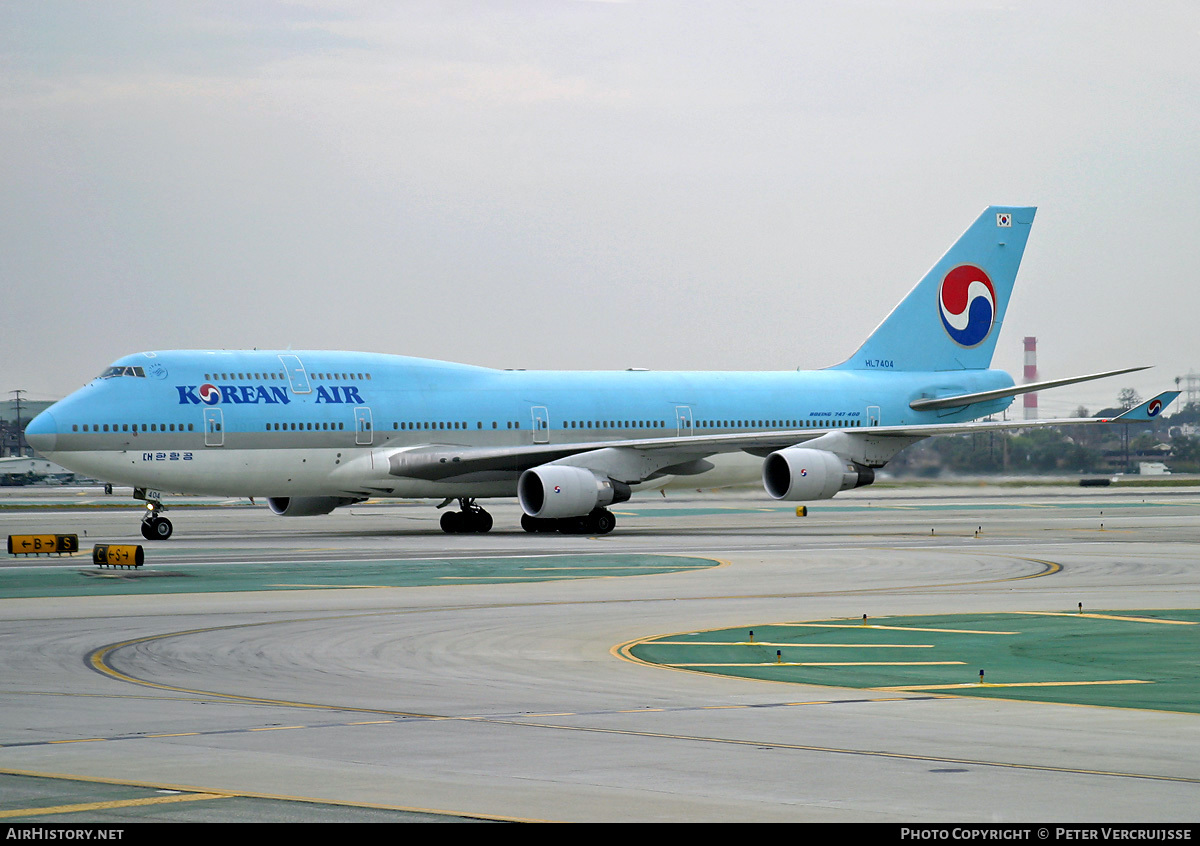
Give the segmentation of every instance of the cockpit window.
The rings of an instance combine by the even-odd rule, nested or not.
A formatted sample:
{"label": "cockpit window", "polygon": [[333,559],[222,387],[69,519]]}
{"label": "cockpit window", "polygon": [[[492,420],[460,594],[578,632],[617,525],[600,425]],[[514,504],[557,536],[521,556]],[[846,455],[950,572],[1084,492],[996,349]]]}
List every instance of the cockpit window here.
{"label": "cockpit window", "polygon": [[142,378],[145,378],[145,373],[143,367],[139,366],[111,366],[102,373],[98,378],[103,379],[126,376]]}

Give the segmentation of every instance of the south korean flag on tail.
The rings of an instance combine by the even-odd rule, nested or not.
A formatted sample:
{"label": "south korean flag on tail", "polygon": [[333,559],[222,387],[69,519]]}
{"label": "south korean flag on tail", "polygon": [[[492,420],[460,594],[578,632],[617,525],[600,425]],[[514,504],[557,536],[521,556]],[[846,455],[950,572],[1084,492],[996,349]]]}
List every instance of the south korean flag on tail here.
{"label": "south korean flag on tail", "polygon": [[996,223],[997,227],[1011,228],[1012,224],[1012,217],[1011,213],[996,213]]}

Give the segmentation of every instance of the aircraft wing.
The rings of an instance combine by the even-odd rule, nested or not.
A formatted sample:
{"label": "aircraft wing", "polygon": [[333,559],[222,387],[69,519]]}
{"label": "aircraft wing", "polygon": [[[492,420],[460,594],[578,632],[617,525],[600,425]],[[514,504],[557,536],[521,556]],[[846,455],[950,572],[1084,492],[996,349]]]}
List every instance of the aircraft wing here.
{"label": "aircraft wing", "polygon": [[1027,393],[1144,370],[1150,368],[1142,366],[1062,379],[1032,383],[1001,389],[949,396],[916,399],[909,404],[910,408],[917,410],[928,410],[950,408],[960,408],[976,402],[1015,396]]}
{"label": "aircraft wing", "polygon": [[1091,425],[1152,420],[1179,395],[1179,391],[1166,391],[1114,418],[1066,418],[1034,421],[1016,420],[846,428],[773,430],[764,432],[664,437],[660,438],[494,447],[431,445],[398,449],[388,457],[390,475],[434,481],[479,481],[506,478],[534,467],[552,463],[588,467],[630,484],[673,472],[687,475],[708,469],[699,463],[709,455],[740,451],[764,457],[774,451],[802,445],[824,450],[867,465],[881,466],[899,450],[926,437],[1072,425]]}

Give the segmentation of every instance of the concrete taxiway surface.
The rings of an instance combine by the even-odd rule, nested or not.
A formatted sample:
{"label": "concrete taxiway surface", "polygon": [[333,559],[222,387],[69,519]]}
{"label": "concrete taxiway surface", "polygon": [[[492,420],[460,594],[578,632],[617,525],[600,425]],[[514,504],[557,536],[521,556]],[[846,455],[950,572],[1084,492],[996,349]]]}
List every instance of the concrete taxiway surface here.
{"label": "concrete taxiway surface", "polygon": [[[1028,612],[1200,609],[1200,489],[1065,488],[865,490],[812,506],[805,519],[759,495],[646,496],[620,506],[617,531],[604,537],[524,534],[514,504],[491,504],[497,527],[487,535],[443,535],[429,504],[362,505],[321,517],[288,520],[234,501],[171,510],[176,537],[159,543],[141,541],[136,508],[67,508],[83,501],[112,502],[91,492],[35,491],[32,510],[0,509],[3,532],[78,532],[85,553],[93,543],[143,543],[147,568],[119,589],[92,574],[88,558],[5,559],[0,566],[0,815],[9,820],[414,819],[1195,822],[1200,804],[1200,715],[1172,710],[949,696],[940,691],[827,686],[715,675],[627,660],[621,646],[656,637],[808,621]],[[231,567],[263,578],[222,589]],[[386,577],[408,565],[425,573],[421,583]],[[38,581],[73,584],[66,594],[27,588]],[[1034,637],[1021,648],[1040,661],[1042,644]]]}

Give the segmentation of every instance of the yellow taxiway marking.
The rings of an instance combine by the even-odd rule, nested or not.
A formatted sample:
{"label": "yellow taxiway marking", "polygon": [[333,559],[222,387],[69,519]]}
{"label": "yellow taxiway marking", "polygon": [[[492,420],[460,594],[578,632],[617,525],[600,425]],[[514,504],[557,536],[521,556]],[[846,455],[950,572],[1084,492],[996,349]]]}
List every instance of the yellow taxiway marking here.
{"label": "yellow taxiway marking", "polygon": [[51,744],[81,743],[86,742],[94,742],[103,740],[105,738],[81,738],[77,739],[48,741]]}
{"label": "yellow taxiway marking", "polygon": [[[334,807],[358,808],[415,813],[425,813],[443,816],[516,822],[548,822],[552,820],[517,817],[371,802],[359,802],[330,800],[317,797],[250,791],[238,791],[136,780],[118,779],[67,773],[38,771],[10,768],[0,768],[0,774],[59,779],[83,783],[131,786],[162,791],[176,791],[183,795],[150,799],[118,801],[81,806],[85,809],[96,807],[111,807],[169,801],[187,801],[194,799],[239,797],[271,801],[298,802]],[[0,812],[4,816],[27,815],[49,812],[43,809],[29,809],[21,812],[12,811]]]}
{"label": "yellow taxiway marking", "polygon": [[723,642],[677,641],[647,641],[642,645],[707,646],[745,646],[749,645],[773,647],[834,648],[934,648],[933,644],[896,644],[874,643],[851,644],[837,643],[801,643],[750,641]]}
{"label": "yellow taxiway marking", "polygon": [[1045,616],[1077,617],[1108,620],[1176,625],[1197,625],[1195,621],[1174,620],[1155,618],[1115,615],[1090,613],[1025,611],[1023,612],[1009,612],[1015,614]]}
{"label": "yellow taxiway marking", "polygon": [[574,571],[581,570],[585,571],[596,570],[635,570],[639,569],[656,570],[667,568],[675,570],[708,569],[712,568],[712,564],[688,566],[684,565],[666,565],[662,564],[652,565],[618,565],[584,566],[538,567],[522,567],[521,569],[527,571]]}
{"label": "yellow taxiway marking", "polygon": [[299,725],[294,725],[290,726],[277,726],[253,728],[248,729],[248,731],[254,732],[298,729],[307,728],[307,726]]}
{"label": "yellow taxiway marking", "polygon": [[205,793],[183,795],[102,802],[20,809],[0,811],[0,818],[13,818],[17,817],[86,812],[169,803],[230,798],[226,795]]}
{"label": "yellow taxiway marking", "polygon": [[985,630],[966,630],[912,627],[854,623],[777,623],[771,625],[798,627],[831,628],[891,630],[901,631],[966,634],[1005,635],[1016,635],[1020,632]]}
{"label": "yellow taxiway marking", "polygon": [[1083,686],[1106,685],[1149,684],[1154,682],[1144,680],[1125,679],[1127,680],[1072,681],[1030,682],[998,683],[967,683],[932,685],[908,685],[889,687],[873,688],[878,690],[903,691],[964,689],[969,688],[1001,688],[1055,686]]}
{"label": "yellow taxiway marking", "polygon": [[923,666],[962,665],[966,663],[962,661],[930,661],[928,662],[768,662],[746,663],[672,663],[667,666],[680,667],[753,667],[776,666],[856,666]]}

